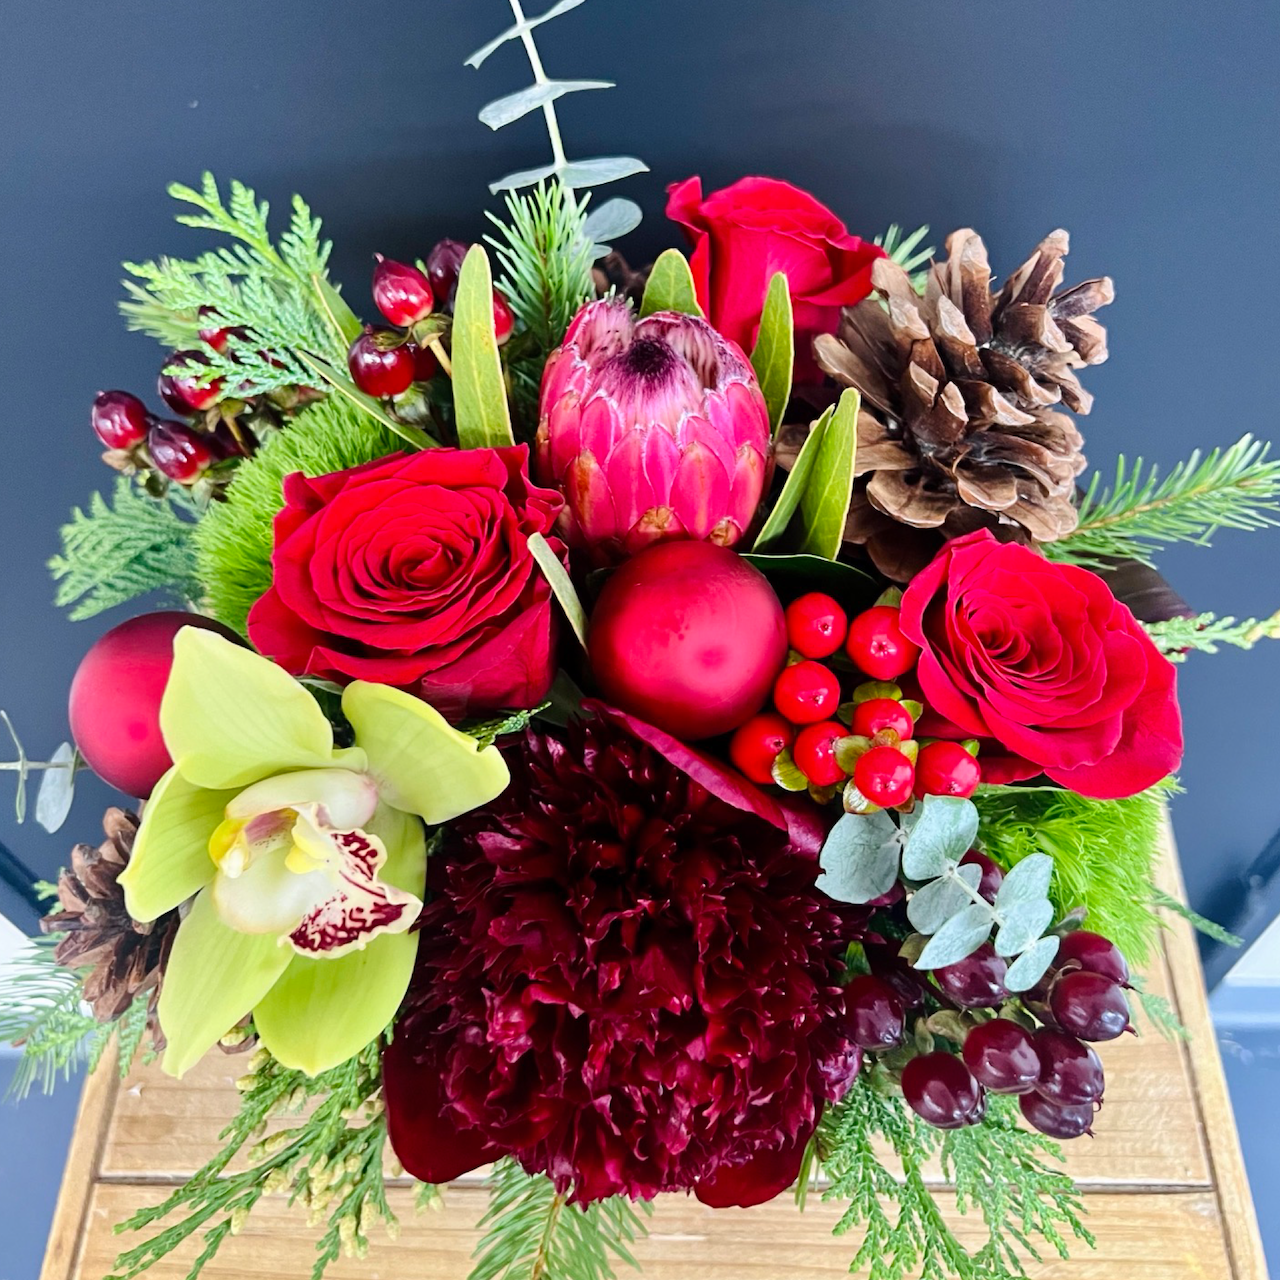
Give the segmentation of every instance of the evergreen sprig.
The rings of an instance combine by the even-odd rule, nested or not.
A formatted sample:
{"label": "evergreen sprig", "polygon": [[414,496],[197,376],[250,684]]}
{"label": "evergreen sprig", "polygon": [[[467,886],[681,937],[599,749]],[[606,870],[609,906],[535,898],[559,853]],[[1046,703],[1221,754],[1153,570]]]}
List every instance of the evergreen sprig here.
{"label": "evergreen sprig", "polygon": [[86,619],[142,595],[161,590],[182,605],[200,596],[191,536],[196,526],[188,517],[191,507],[181,497],[152,498],[129,478],[119,477],[110,500],[98,492],[91,497],[86,511],[76,508],[61,530],[62,553],[49,560],[49,569],[58,585],[54,601],[60,606],[69,606],[72,620]]}
{"label": "evergreen sprig", "polygon": [[1043,550],[1050,559],[1097,568],[1118,557],[1152,565],[1152,557],[1158,546],[1179,542],[1205,546],[1219,529],[1257,530],[1280,523],[1280,460],[1268,458],[1269,446],[1246,435],[1234,444],[1202,455],[1198,450],[1161,479],[1156,466],[1147,467],[1141,457],[1131,464],[1121,455],[1112,484],[1104,487],[1100,473],[1096,473],[1082,501],[1076,531],[1057,541],[1045,544]]}
{"label": "evergreen sprig", "polygon": [[[628,1247],[648,1232],[633,1203],[620,1196],[586,1206],[572,1205],[545,1175],[528,1175],[514,1160],[506,1159],[496,1165],[490,1180],[491,1204],[479,1226],[487,1229],[474,1255],[477,1260],[468,1280],[613,1280],[615,1260],[639,1269]],[[647,1214],[650,1206],[641,1204],[640,1209]]]}
{"label": "evergreen sprig", "polygon": [[1236,948],[1244,946],[1244,939],[1225,928],[1216,922],[1194,911],[1183,902],[1155,886],[1151,887],[1151,901],[1155,906],[1181,918],[1191,925],[1198,932],[1224,945]]}
{"label": "evergreen sprig", "polygon": [[[343,1065],[314,1077],[283,1067],[261,1048],[250,1061],[249,1072],[236,1083],[243,1094],[240,1113],[220,1135],[224,1145],[196,1174],[161,1203],[141,1211],[116,1228],[117,1232],[142,1230],[179,1211],[185,1217],[119,1257],[111,1280],[131,1280],[202,1230],[203,1246],[188,1274],[194,1280],[228,1237],[238,1233],[263,1195],[287,1192],[290,1203],[302,1202],[309,1210],[311,1225],[325,1224],[311,1276],[317,1280],[340,1255],[363,1257],[368,1248],[368,1231],[380,1221],[394,1239],[399,1226],[386,1197],[383,1170],[387,1133],[380,1092],[379,1044],[374,1043]],[[272,1116],[299,1112],[313,1101],[318,1104],[297,1126],[258,1137]],[[231,1161],[249,1142],[250,1167],[234,1174],[226,1173]]]}
{"label": "evergreen sprig", "polygon": [[1215,613],[1207,612],[1191,617],[1178,617],[1163,621],[1143,624],[1158,648],[1173,662],[1183,662],[1189,651],[1217,653],[1222,644],[1248,650],[1264,639],[1280,639],[1280,611],[1267,618],[1238,620],[1233,617],[1218,617]]}
{"label": "evergreen sprig", "polygon": [[886,254],[909,275],[913,288],[923,295],[928,275],[927,265],[936,253],[933,245],[919,249],[920,244],[929,234],[929,225],[922,225],[909,235],[905,234],[899,224],[890,225],[884,233],[875,237],[873,243],[884,249]]}

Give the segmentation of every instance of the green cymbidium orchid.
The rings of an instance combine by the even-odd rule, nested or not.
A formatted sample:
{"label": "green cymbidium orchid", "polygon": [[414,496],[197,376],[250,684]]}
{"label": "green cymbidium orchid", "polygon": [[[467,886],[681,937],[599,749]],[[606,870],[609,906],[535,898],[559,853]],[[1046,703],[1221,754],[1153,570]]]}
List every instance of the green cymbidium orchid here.
{"label": "green cymbidium orchid", "polygon": [[174,662],[161,705],[161,730],[174,763],[146,805],[131,859],[121,878],[129,913],[143,923],[190,900],[164,973],[158,1013],[167,1044],[163,1068],[179,1077],[250,1011],[263,1045],[284,1065],[315,1074],[346,1061],[389,1025],[407,988],[416,955],[417,936],[408,932],[421,910],[426,858],[424,825],[444,823],[498,796],[510,780],[500,753],[453,728],[428,704],[390,687],[356,681],[342,693],[343,712],[355,730],[355,746],[337,750],[329,722],[311,694],[280,667],[206,629],[184,628],[175,637]]}

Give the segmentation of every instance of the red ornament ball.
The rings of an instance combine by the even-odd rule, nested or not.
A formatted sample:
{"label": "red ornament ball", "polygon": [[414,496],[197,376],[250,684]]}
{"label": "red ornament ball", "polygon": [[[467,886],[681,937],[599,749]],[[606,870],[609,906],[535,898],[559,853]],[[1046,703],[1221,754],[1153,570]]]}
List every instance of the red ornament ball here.
{"label": "red ornament ball", "polygon": [[787,640],[783,608],[764,576],[733,551],[709,542],[671,541],[651,546],[620,566],[606,583],[591,617],[587,654],[604,699],[684,741],[705,739],[737,729],[762,707],[787,656]]}
{"label": "red ornament ball", "polygon": [[172,665],[174,636],[185,625],[214,630],[238,642],[240,638],[210,618],[180,611],[167,611],[144,615],[122,623],[102,636],[85,655],[72,681],[69,702],[70,731],[82,756],[100,778],[131,797],[146,798],[172,763],[159,729],[160,704]]}

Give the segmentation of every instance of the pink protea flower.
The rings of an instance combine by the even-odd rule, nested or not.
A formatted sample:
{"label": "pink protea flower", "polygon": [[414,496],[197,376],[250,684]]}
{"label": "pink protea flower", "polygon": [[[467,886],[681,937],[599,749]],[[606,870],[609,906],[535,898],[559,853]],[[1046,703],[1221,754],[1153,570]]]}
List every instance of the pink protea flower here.
{"label": "pink protea flower", "polygon": [[770,426],[767,408],[750,364],[739,347],[698,317],[659,311],[638,322],[624,300],[607,298],[587,305],[578,313],[543,373],[536,465],[541,482],[560,488],[567,501],[558,529],[572,548],[585,549],[592,564],[614,564],[657,540],[686,538],[732,545],[742,537],[758,508],[770,467]]}

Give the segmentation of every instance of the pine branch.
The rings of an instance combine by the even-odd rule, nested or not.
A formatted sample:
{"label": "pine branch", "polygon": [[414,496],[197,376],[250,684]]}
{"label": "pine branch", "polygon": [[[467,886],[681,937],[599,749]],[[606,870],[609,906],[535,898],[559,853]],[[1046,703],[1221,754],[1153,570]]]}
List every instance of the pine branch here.
{"label": "pine branch", "polygon": [[70,618],[81,621],[151,591],[165,591],[182,604],[197,599],[200,593],[191,538],[195,524],[181,517],[173,499],[149,497],[128,478],[119,477],[110,502],[99,493],[91,496],[87,512],[74,508],[70,522],[61,528],[62,554],[49,560],[49,568],[58,586],[54,601],[61,606],[72,606]]}
{"label": "pine branch", "polygon": [[1131,974],[1129,982],[1145,1018],[1165,1038],[1171,1041],[1188,1040],[1190,1035],[1169,1000],[1165,997],[1147,990],[1145,982],[1141,975]]}
{"label": "pine branch", "polygon": [[1152,885],[1151,890],[1151,901],[1155,906],[1178,916],[1190,924],[1195,930],[1212,939],[1230,947],[1239,948],[1244,945],[1244,939],[1228,930],[1221,925],[1199,914],[1175,897]]}
{"label": "pine branch", "polygon": [[[638,1267],[628,1247],[648,1232],[633,1204],[621,1196],[583,1207],[568,1203],[567,1193],[560,1193],[546,1176],[526,1174],[514,1160],[507,1159],[497,1164],[491,1178],[491,1204],[479,1226],[487,1229],[474,1255],[477,1260],[468,1280],[614,1280],[614,1260]],[[644,1203],[638,1207],[647,1215],[651,1208]]]}
{"label": "pine branch", "polygon": [[1134,559],[1151,566],[1155,548],[1178,541],[1207,546],[1214,533],[1223,528],[1254,530],[1280,524],[1280,460],[1268,459],[1268,446],[1247,435],[1226,449],[1215,449],[1203,458],[1198,450],[1161,480],[1155,465],[1147,469],[1141,457],[1130,466],[1123,456],[1119,459],[1113,484],[1105,489],[1096,473],[1081,504],[1078,528],[1067,537],[1045,545],[1043,551],[1052,560],[1092,567],[1105,567],[1112,558]]}
{"label": "pine branch", "polygon": [[873,243],[884,249],[887,255],[907,273],[916,292],[923,294],[928,276],[927,265],[934,256],[935,248],[931,245],[923,249],[917,248],[929,233],[929,225],[922,225],[905,237],[899,224],[894,223],[882,234],[875,237]]}
{"label": "pine branch", "polygon": [[1280,639],[1280,611],[1265,619],[1250,619],[1238,620],[1233,617],[1219,617],[1210,611],[1191,617],[1177,617],[1165,621],[1143,624],[1157,647],[1173,662],[1184,662],[1189,650],[1215,654],[1223,644],[1247,650],[1253,648],[1261,639]]}

